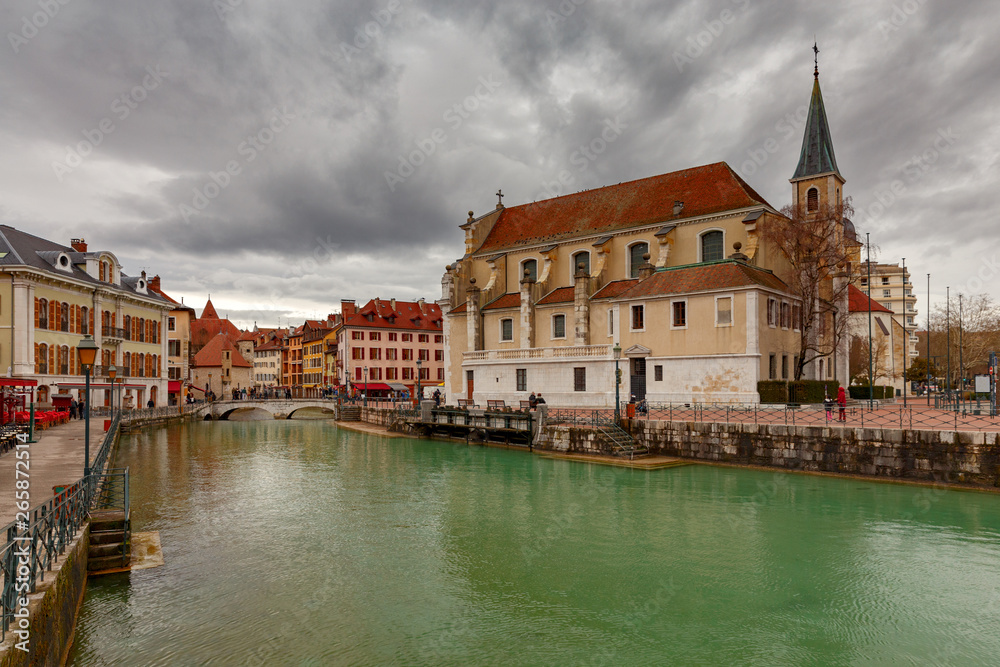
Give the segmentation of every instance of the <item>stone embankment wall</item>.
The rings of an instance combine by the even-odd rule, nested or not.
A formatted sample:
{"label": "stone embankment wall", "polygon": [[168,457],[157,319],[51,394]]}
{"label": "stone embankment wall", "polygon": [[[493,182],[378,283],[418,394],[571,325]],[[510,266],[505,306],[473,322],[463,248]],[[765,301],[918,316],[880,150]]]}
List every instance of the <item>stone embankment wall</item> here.
{"label": "stone embankment wall", "polygon": [[[1000,433],[806,427],[775,425],[736,424],[627,420],[625,428],[654,454],[723,463],[763,466],[793,470],[848,474],[932,482],[942,482],[1000,488]],[[561,426],[547,426],[538,447],[568,451],[596,453],[601,450],[601,437],[593,430]]]}
{"label": "stone embankment wall", "polygon": [[72,643],[77,614],[86,588],[89,541],[89,524],[77,536],[50,572],[46,572],[45,582],[39,582],[36,593],[29,595],[30,640],[28,653],[14,647],[19,640],[15,631],[17,623],[13,624],[5,642],[0,648],[0,667],[25,667],[29,665],[61,665]]}

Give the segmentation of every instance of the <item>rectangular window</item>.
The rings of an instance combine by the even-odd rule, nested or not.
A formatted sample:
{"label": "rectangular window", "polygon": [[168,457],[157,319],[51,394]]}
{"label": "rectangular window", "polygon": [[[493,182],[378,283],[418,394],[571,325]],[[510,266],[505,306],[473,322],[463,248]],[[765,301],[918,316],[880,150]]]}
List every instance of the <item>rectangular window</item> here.
{"label": "rectangular window", "polygon": [[682,328],[687,326],[686,319],[686,301],[677,301],[672,303],[672,326],[676,328]]}
{"label": "rectangular window", "polygon": [[437,371],[437,378],[439,381],[443,381],[445,379],[444,374],[444,369],[442,368],[438,368]]}
{"label": "rectangular window", "polygon": [[797,331],[801,329],[802,324],[802,320],[801,305],[797,304],[792,304],[792,319],[793,329]]}
{"label": "rectangular window", "polygon": [[767,322],[769,327],[778,327],[779,309],[779,305],[777,300],[773,298],[768,298],[767,303]]}
{"label": "rectangular window", "polygon": [[354,347],[356,348],[352,348],[352,359],[357,360],[364,360],[364,348],[358,347]]}
{"label": "rectangular window", "polygon": [[369,348],[369,360],[381,360],[381,348]]}
{"label": "rectangular window", "polygon": [[373,381],[382,381],[382,369],[379,367],[374,367],[369,369],[369,379]]}
{"label": "rectangular window", "polygon": [[172,356],[176,357],[181,355],[181,340],[168,340],[168,356]]}
{"label": "rectangular window", "polygon": [[776,354],[769,354],[769,379],[773,380],[777,379]]}
{"label": "rectangular window", "polygon": [[418,337],[418,342],[423,343],[428,343],[429,341],[429,335],[427,334],[419,334]]}
{"label": "rectangular window", "polygon": [[363,340],[364,338],[364,333],[359,331],[352,331],[352,340]]}
{"label": "rectangular window", "polygon": [[437,344],[443,344],[443,334],[437,334],[436,333],[434,342]]}
{"label": "rectangular window", "polygon": [[586,367],[574,367],[574,391],[581,392],[586,392]]}
{"label": "rectangular window", "polygon": [[413,380],[413,368],[402,368],[402,378],[405,382],[405,380]]}
{"label": "rectangular window", "polygon": [[422,361],[429,361],[429,350],[425,349],[419,349],[418,352],[418,359]]}
{"label": "rectangular window", "polygon": [[402,361],[413,361],[413,350],[410,348],[404,348],[402,351]]}
{"label": "rectangular window", "polygon": [[507,318],[500,321],[500,340],[503,342],[513,341],[513,319]]}
{"label": "rectangular window", "polygon": [[784,381],[788,379],[788,355],[782,355],[781,362],[781,376]]}
{"label": "rectangular window", "polygon": [[393,342],[397,341],[397,333],[393,332],[389,332],[391,333],[388,333],[388,340],[389,342]]}
{"label": "rectangular window", "polygon": [[631,329],[634,331],[644,329],[644,305],[633,305],[631,308]]}
{"label": "rectangular window", "polygon": [[518,368],[516,371],[516,391],[522,392],[527,391],[527,369],[522,368]]}
{"label": "rectangular window", "polygon": [[419,368],[419,378],[422,380],[428,380],[430,377],[430,369],[426,368]]}
{"label": "rectangular window", "polygon": [[867,278],[861,278],[860,283],[863,286],[867,285]]}
{"label": "rectangular window", "polygon": [[884,289],[883,292],[883,297],[885,298],[889,298],[892,296],[891,291],[890,289]]}
{"label": "rectangular window", "polygon": [[385,369],[385,379],[388,381],[392,381],[397,379],[397,368],[393,367],[389,367]]}
{"label": "rectangular window", "polygon": [[413,337],[412,334],[407,333],[403,333],[405,334],[402,334],[402,342],[412,342]]}
{"label": "rectangular window", "polygon": [[385,359],[388,361],[395,361],[397,358],[397,348],[385,348]]}
{"label": "rectangular window", "polygon": [[732,323],[732,297],[721,297],[716,299],[716,326],[730,326]]}
{"label": "rectangular window", "polygon": [[367,338],[371,341],[374,341],[381,340],[381,337],[380,332],[369,332],[369,337]]}
{"label": "rectangular window", "polygon": [[786,302],[782,302],[780,308],[780,316],[781,326],[783,329],[787,329],[791,328],[791,308],[790,304]]}
{"label": "rectangular window", "polygon": [[552,338],[554,339],[565,338],[565,315],[561,314],[557,314],[552,316]]}
{"label": "rectangular window", "polygon": [[180,380],[181,368],[179,367],[173,366],[168,368],[168,379],[173,380]]}
{"label": "rectangular window", "polygon": [[890,283],[890,278],[887,276],[883,276],[881,279],[881,284],[884,285],[889,285]]}
{"label": "rectangular window", "polygon": [[171,316],[172,317],[168,317],[168,331],[175,331],[176,327],[176,318]]}
{"label": "rectangular window", "polygon": [[662,365],[654,365],[654,380],[658,382],[663,382],[663,369]]}
{"label": "rectangular window", "polygon": [[435,356],[434,360],[438,362],[444,361],[443,350],[434,350]]}

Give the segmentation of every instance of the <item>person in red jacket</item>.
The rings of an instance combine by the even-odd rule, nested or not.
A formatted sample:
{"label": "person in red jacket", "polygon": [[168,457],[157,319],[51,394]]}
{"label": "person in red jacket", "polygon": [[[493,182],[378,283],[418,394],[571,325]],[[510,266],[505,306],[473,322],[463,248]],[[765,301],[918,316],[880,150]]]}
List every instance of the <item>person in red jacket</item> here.
{"label": "person in red jacket", "polygon": [[847,401],[846,392],[843,386],[841,386],[838,391],[837,402],[839,406],[839,421],[846,422],[846,405]]}

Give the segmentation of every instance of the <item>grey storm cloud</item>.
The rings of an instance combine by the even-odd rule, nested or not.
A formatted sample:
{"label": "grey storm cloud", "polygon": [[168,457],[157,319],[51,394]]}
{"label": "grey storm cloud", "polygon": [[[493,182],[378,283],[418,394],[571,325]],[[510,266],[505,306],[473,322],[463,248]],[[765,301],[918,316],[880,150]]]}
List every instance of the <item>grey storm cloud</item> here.
{"label": "grey storm cloud", "polygon": [[860,230],[872,232],[884,261],[904,256],[916,275],[933,270],[941,283],[957,285],[1000,250],[996,213],[1000,51],[993,47],[1000,6],[980,0],[841,0],[809,4],[753,0],[611,1],[305,0],[286,4],[230,0],[90,3],[83,0],[12,0],[0,8],[0,129],[6,149],[0,159],[0,210],[5,222],[57,241],[80,235],[126,260],[126,270],[159,272],[168,292],[231,302],[242,318],[273,325],[279,317],[330,312],[342,298],[436,298],[444,265],[463,253],[461,225],[469,210],[488,211],[501,187],[508,206],[724,159],[776,208],[787,202],[812,83],[812,42],[819,39],[821,80],[837,154]]}

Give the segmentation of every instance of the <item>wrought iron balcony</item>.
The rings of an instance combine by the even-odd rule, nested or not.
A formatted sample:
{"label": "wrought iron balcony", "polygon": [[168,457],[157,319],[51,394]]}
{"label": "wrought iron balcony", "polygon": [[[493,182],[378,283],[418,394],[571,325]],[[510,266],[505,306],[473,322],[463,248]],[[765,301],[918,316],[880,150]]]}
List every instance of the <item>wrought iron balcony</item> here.
{"label": "wrought iron balcony", "polygon": [[128,339],[128,332],[123,328],[118,327],[102,326],[101,332],[102,338],[107,341],[120,341]]}

